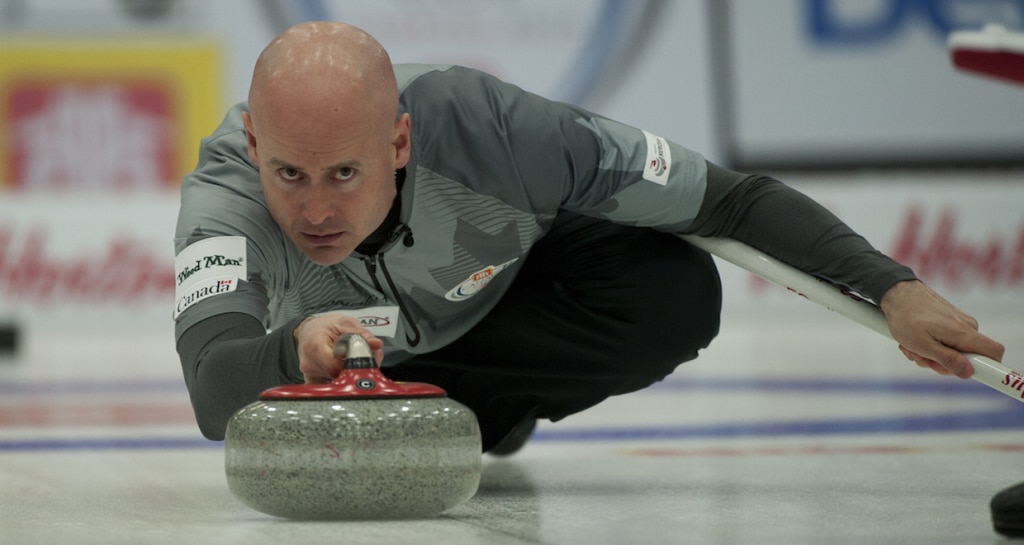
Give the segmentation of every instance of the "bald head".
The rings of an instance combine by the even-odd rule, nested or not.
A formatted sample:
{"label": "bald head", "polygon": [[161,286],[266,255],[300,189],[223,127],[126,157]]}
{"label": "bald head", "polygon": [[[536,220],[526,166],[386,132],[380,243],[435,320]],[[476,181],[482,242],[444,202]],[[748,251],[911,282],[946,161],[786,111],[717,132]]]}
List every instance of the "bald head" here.
{"label": "bald head", "polygon": [[409,113],[398,116],[398,90],[389,57],[381,45],[363,31],[346,24],[316,22],[297,25],[278,36],[258,57],[250,89],[249,109],[240,113],[246,132],[249,160],[256,166],[268,210],[283,231],[315,264],[332,265],[345,259],[384,222],[397,196],[396,171],[405,167],[411,155],[411,129]]}
{"label": "bald head", "polygon": [[256,62],[249,94],[249,108],[258,126],[261,117],[284,114],[286,124],[308,118],[326,120],[332,117],[351,118],[356,115],[373,117],[393,122],[397,114],[398,93],[391,62],[386,50],[370,35],[354,26],[331,22],[307,22],[289,28],[274,39],[263,51]]}

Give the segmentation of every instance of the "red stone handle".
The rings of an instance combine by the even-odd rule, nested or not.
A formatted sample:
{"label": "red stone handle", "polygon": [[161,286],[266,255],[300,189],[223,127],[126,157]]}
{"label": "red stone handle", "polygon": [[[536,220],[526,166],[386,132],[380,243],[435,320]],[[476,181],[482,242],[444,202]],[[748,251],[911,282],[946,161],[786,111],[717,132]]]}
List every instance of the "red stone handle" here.
{"label": "red stone handle", "polygon": [[347,334],[338,337],[334,345],[334,356],[344,360],[344,368],[335,380],[326,384],[305,384],[285,385],[267,389],[259,395],[260,399],[317,399],[359,398],[364,399],[402,397],[414,398],[431,397],[446,397],[446,392],[441,388],[427,383],[399,382],[392,381],[381,373],[369,345],[360,334]]}

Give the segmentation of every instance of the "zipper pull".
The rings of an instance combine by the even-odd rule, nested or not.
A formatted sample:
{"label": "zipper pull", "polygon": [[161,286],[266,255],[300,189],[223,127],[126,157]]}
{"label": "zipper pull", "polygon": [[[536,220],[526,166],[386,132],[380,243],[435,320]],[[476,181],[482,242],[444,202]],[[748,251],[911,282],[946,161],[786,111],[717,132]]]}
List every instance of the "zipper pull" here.
{"label": "zipper pull", "polygon": [[408,248],[413,246],[415,241],[411,229],[407,225],[401,224],[393,231],[389,241],[389,243],[395,243],[400,237],[404,246]]}

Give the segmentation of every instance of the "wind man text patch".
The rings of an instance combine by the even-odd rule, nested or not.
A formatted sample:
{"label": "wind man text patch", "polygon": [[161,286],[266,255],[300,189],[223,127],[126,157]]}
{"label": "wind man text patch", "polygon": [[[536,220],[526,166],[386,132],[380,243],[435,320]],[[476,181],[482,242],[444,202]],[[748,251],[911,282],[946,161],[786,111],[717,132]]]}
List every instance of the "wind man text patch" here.
{"label": "wind man text patch", "polygon": [[174,318],[177,319],[181,313],[194,304],[213,296],[236,291],[239,281],[247,279],[246,254],[246,241],[244,237],[211,237],[197,242],[184,249],[175,259],[176,286]]}

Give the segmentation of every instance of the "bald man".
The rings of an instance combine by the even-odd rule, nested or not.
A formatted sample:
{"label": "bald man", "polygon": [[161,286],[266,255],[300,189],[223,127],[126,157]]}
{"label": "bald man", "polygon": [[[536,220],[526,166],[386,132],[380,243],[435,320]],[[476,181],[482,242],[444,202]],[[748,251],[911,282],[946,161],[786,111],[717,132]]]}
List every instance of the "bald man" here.
{"label": "bald man", "polygon": [[210,439],[222,439],[229,417],[267,388],[284,383],[326,382],[341,371],[331,349],[337,336],[354,331],[368,338],[385,373],[393,379],[435,383],[476,412],[486,452],[509,454],[523,444],[538,417],[556,420],[658,381],[707,346],[718,332],[722,288],[711,256],[674,237],[674,232],[736,238],[805,271],[850,287],[879,302],[905,355],[921,366],[966,378],[973,372],[964,351],[1001,359],[1004,347],[979,333],[977,323],[919,282],[912,271],[881,254],[822,207],[772,178],[731,172],[666,139],[569,105],[552,102],[474,70],[454,66],[392,65],[384,48],[362,30],[341,23],[303,23],[282,33],[262,52],[255,67],[248,101],[231,108],[221,126],[202,143],[197,169],[185,178],[175,240],[177,285],[175,313],[177,347],[200,430]]}

